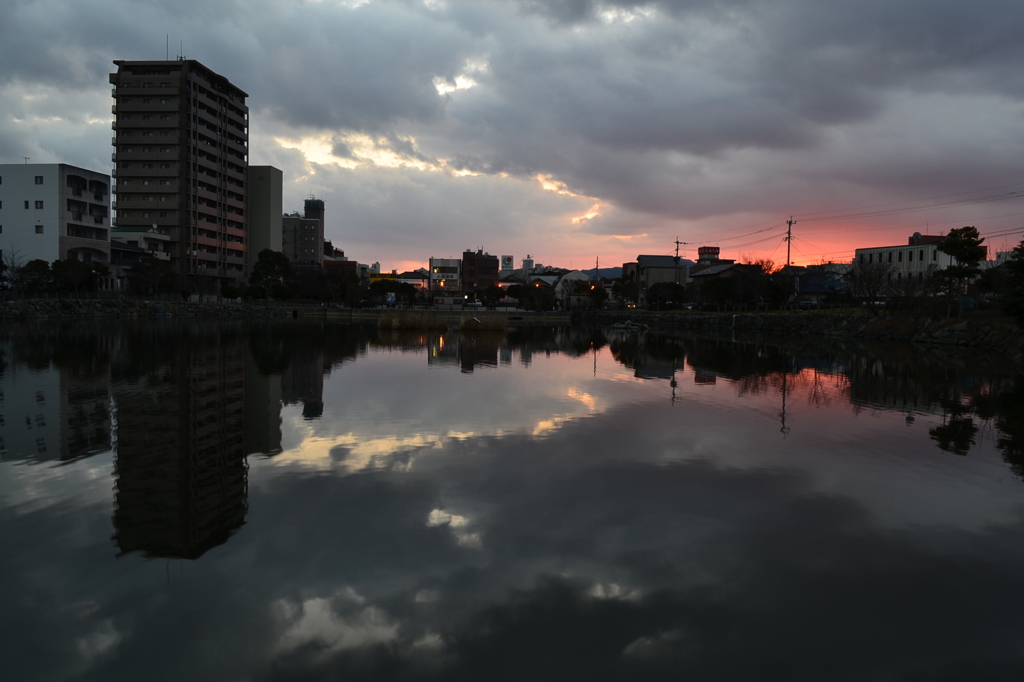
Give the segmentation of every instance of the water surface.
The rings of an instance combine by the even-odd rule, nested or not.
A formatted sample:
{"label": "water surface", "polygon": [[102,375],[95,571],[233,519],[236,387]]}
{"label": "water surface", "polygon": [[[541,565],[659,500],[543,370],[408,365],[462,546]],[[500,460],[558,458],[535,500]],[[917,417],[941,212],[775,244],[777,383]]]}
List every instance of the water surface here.
{"label": "water surface", "polygon": [[797,342],[784,347],[725,339],[676,338],[562,328],[523,329],[500,335],[388,334],[365,328],[300,322],[276,324],[190,322],[13,326],[0,331],[0,537],[7,549],[0,556],[0,652],[8,680],[273,680],[1020,679],[1024,671],[1024,385],[1017,368],[997,358]]}

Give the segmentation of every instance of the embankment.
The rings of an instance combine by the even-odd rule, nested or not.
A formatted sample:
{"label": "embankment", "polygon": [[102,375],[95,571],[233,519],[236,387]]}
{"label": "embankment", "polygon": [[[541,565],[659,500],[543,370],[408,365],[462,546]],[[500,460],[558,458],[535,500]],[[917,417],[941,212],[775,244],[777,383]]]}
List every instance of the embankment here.
{"label": "embankment", "polygon": [[235,305],[231,304],[122,300],[36,299],[32,300],[0,301],[0,319],[9,320],[38,318],[53,319],[121,318],[129,319],[144,318],[229,318],[276,317],[291,314],[289,309],[256,305]]}
{"label": "embankment", "polygon": [[854,311],[759,313],[669,313],[605,312],[584,312],[573,318],[576,323],[607,325],[623,324],[644,325],[651,329],[669,331],[673,330],[718,334],[727,331],[750,338],[780,339],[797,336],[811,336],[853,339],[878,342],[907,342],[919,345],[936,345],[1004,352],[1019,359],[1024,351],[1024,332],[1017,326],[1003,322],[951,318],[939,319],[892,314],[873,314]]}

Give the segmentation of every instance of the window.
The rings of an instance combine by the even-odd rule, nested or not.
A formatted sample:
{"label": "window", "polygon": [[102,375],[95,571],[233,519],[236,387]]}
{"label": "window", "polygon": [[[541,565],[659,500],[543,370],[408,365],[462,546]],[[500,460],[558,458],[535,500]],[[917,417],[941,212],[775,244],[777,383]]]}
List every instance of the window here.
{"label": "window", "polygon": [[913,253],[914,252],[910,251],[908,253],[908,262],[913,262]]}
{"label": "window", "polygon": [[127,179],[122,179],[121,185],[129,185],[131,184],[131,180]]}
{"label": "window", "polygon": [[141,134],[144,136],[152,136],[155,134],[151,131],[145,131]]}
{"label": "window", "polygon": [[937,250],[933,251],[933,261],[936,261],[937,259]]}
{"label": "window", "polygon": [[24,208],[27,209],[29,208],[29,201],[25,200],[27,201],[24,201]]}
{"label": "window", "polygon": [[892,263],[892,252],[888,252],[888,262]]}
{"label": "window", "polygon": [[123,147],[122,150],[123,153],[132,153],[133,149],[130,147]]}
{"label": "window", "polygon": [[870,254],[869,255],[869,261],[867,262],[872,263],[873,261],[873,253],[872,253]]}
{"label": "window", "polygon": [[43,176],[35,176],[34,179],[34,184],[37,185],[42,185],[43,183]]}
{"label": "window", "polygon": [[129,114],[122,114],[120,117],[121,120],[131,120],[132,116]]}
{"label": "window", "polygon": [[919,253],[919,261],[924,261],[924,251],[922,248]]}
{"label": "window", "polygon": [[145,201],[153,201],[154,199],[154,197],[150,195],[146,195],[148,196],[144,196],[143,199]]}
{"label": "window", "polygon": [[151,153],[153,150],[153,148],[149,147],[144,147],[142,151],[144,152],[142,153]]}
{"label": "window", "polygon": [[131,212],[129,211],[125,211],[121,210],[123,211],[119,211],[119,215],[123,218],[129,217],[131,216]]}
{"label": "window", "polygon": [[167,217],[169,216],[169,212],[165,211],[161,211],[163,212],[160,212],[160,217]]}
{"label": "window", "polygon": [[149,82],[144,82],[142,85],[143,88],[149,88],[153,87],[153,83]]}
{"label": "window", "polygon": [[166,104],[169,103],[169,99],[160,99],[160,103],[162,104]]}
{"label": "window", "polygon": [[170,168],[170,164],[166,163],[159,164],[161,169],[168,169]]}
{"label": "window", "polygon": [[122,100],[121,100],[123,104],[132,103],[133,100],[130,98],[122,98]]}
{"label": "window", "polygon": [[168,147],[163,147],[159,149],[161,153],[168,153],[172,150]]}
{"label": "window", "polygon": [[133,131],[129,130],[122,130],[121,133],[122,136],[131,136],[133,135]]}
{"label": "window", "polygon": [[133,83],[129,81],[124,81],[126,82],[122,82],[121,85],[123,87],[133,87]]}
{"label": "window", "polygon": [[150,185],[151,183],[151,181],[147,179],[145,180],[143,180],[143,184],[146,185]]}
{"label": "window", "polygon": [[162,185],[170,185],[172,181],[168,180],[161,180],[160,183]]}
{"label": "window", "polygon": [[170,115],[166,115],[166,114],[160,116],[160,120],[170,120]]}
{"label": "window", "polygon": [[153,168],[153,164],[149,163],[144,163],[143,166],[144,169],[151,169]]}
{"label": "window", "polygon": [[142,101],[143,104],[151,104],[153,103],[153,99],[149,98],[144,98]]}
{"label": "window", "polygon": [[143,212],[143,214],[142,214],[144,218],[147,218],[151,217],[151,216],[150,212]]}
{"label": "window", "polygon": [[152,115],[143,115],[143,120],[152,120]]}
{"label": "window", "polygon": [[161,88],[168,88],[170,87],[170,83],[168,82],[161,82],[160,85]]}
{"label": "window", "polygon": [[[898,255],[898,262],[902,262],[903,259],[902,258],[903,252],[899,252]],[[890,262],[891,260],[891,253],[890,255]]]}
{"label": "window", "polygon": [[122,163],[121,166],[123,168],[131,168],[133,164],[129,163]]}
{"label": "window", "polygon": [[161,196],[160,201],[167,201],[168,199],[169,198],[165,196]]}
{"label": "window", "polygon": [[160,135],[163,136],[170,136],[170,132],[168,131],[161,131]]}
{"label": "window", "polygon": [[38,234],[43,234],[44,232],[44,226],[42,225],[35,225],[35,233]]}

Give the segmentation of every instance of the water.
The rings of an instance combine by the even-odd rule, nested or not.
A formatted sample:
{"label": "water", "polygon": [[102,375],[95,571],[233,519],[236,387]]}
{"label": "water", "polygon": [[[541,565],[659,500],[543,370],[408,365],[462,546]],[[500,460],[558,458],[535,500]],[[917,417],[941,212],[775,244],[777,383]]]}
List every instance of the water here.
{"label": "water", "polygon": [[0,331],[0,438],[0,659],[9,680],[273,680],[1020,679],[1024,669],[1024,380],[1002,359],[797,341],[786,346],[566,329],[528,329],[505,335],[388,334],[339,324],[165,323],[12,326]]}

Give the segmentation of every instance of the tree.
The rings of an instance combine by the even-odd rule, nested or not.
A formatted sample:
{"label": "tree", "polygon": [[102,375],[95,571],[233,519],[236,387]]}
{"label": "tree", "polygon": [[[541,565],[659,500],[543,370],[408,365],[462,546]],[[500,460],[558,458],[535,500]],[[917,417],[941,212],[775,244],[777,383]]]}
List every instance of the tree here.
{"label": "tree", "polygon": [[683,285],[673,282],[659,282],[650,286],[647,291],[645,297],[648,307],[655,307],[660,310],[664,309],[671,304],[674,307],[684,302],[687,297],[686,289]]}
{"label": "tree", "polygon": [[986,256],[987,248],[982,245],[984,241],[974,226],[966,226],[961,228],[953,229],[937,246],[938,250],[950,256],[954,263],[940,271],[947,283],[947,293],[951,296],[955,284],[958,290],[962,290],[964,283],[980,275],[981,271],[979,264]]}
{"label": "tree", "polygon": [[868,263],[859,260],[854,265],[849,274],[849,283],[854,295],[869,300],[873,300],[887,293],[893,280],[894,267],[889,263],[876,262]]}
{"label": "tree", "polygon": [[137,293],[153,295],[174,288],[178,276],[168,261],[161,260],[151,255],[146,255],[137,263],[133,265],[127,275],[129,284],[132,290]]}
{"label": "tree", "polygon": [[290,262],[285,254],[269,249],[264,249],[258,254],[256,263],[249,278],[250,284],[261,288],[267,297],[284,290],[284,281],[291,276],[292,269]]}
{"label": "tree", "polygon": [[14,286],[19,291],[27,293],[37,293],[47,291],[53,288],[55,281],[49,263],[40,259],[34,259],[19,267],[14,274]]}
{"label": "tree", "polygon": [[1024,239],[1011,252],[1010,257],[1004,266],[1009,274],[1009,291],[1004,302],[1004,311],[1016,319],[1019,325],[1024,326]]}
{"label": "tree", "polygon": [[98,262],[86,262],[71,258],[66,260],[57,260],[52,264],[51,273],[58,289],[65,291],[69,290],[77,293],[83,290],[95,291],[99,277],[105,277],[109,272],[107,266]]}

